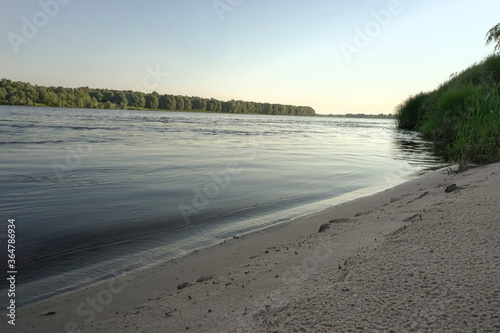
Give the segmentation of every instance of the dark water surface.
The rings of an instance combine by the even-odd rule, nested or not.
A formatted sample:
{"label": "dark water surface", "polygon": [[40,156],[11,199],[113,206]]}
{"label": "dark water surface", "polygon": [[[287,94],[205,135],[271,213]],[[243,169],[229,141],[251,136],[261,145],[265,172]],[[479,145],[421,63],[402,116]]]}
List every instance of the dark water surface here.
{"label": "dark water surface", "polygon": [[16,219],[17,305],[24,305],[105,277],[112,272],[122,272],[183,254],[196,248],[218,242],[233,235],[261,228],[325,208],[334,204],[395,185],[442,164],[432,153],[431,146],[413,132],[396,130],[393,120],[358,119],[160,112],[19,107],[0,106],[0,245],[1,289],[5,290],[7,255],[7,219]]}

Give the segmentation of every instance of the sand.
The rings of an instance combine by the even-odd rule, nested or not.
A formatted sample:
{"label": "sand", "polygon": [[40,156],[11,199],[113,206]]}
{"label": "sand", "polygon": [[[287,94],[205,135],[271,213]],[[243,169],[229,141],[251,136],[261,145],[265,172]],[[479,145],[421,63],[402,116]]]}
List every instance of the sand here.
{"label": "sand", "polygon": [[432,172],[388,190],[336,206],[318,213],[200,250],[178,259],[165,262],[111,279],[81,290],[74,291],[18,310],[15,327],[8,325],[6,315],[0,321],[0,331],[5,332],[293,332],[385,331],[404,332],[423,332],[500,331],[500,163],[472,169],[458,174],[449,174],[445,169]]}

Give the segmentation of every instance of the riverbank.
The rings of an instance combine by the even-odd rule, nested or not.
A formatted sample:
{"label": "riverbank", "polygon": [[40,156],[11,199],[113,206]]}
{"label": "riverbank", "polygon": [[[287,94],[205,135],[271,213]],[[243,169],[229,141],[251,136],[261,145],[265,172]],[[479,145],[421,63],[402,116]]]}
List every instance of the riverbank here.
{"label": "riverbank", "polygon": [[15,328],[8,324],[6,315],[1,320],[0,325],[5,332],[181,332],[264,332],[368,330],[397,331],[439,330],[460,331],[500,329],[500,254],[500,223],[499,218],[500,164],[492,164],[457,174],[450,174],[444,170],[439,170],[374,195],[358,199],[291,222],[199,250],[179,259],[162,263],[33,305],[17,311]]}
{"label": "riverbank", "polygon": [[411,96],[396,108],[397,123],[399,128],[419,131],[426,137],[434,141],[440,154],[446,159],[456,161],[463,165],[468,163],[485,164],[500,161],[500,106],[500,54],[493,54],[459,73],[452,74],[449,79],[434,90],[429,92],[424,92]]}
{"label": "riverbank", "polygon": [[[5,142],[0,148],[2,159],[0,167],[0,208],[5,222],[13,217],[22,228],[17,234],[16,265],[23,274],[17,285],[24,296],[19,298],[19,306],[24,306],[100,280],[112,270],[126,272],[164,259],[178,257],[201,247],[216,244],[227,238],[321,210],[339,203],[338,198],[347,194],[354,195],[342,201],[358,197],[375,187],[380,190],[442,165],[440,159],[432,154],[432,146],[413,132],[395,130],[393,121],[383,120],[251,116],[228,114],[198,114],[147,112],[130,112],[127,117],[120,111],[108,111],[98,114],[91,110],[12,107],[0,107],[4,121],[0,121],[0,132],[5,133]],[[0,307],[5,308],[9,300],[0,298]],[[0,290],[6,290],[6,280],[0,283]]]}

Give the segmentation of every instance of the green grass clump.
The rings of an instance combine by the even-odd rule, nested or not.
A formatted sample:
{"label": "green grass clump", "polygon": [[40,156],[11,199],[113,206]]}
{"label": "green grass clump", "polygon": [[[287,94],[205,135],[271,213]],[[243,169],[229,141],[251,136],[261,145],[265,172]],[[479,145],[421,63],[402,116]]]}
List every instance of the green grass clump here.
{"label": "green grass clump", "polygon": [[427,111],[425,113],[419,130],[427,137],[432,139],[437,142],[446,141],[452,141],[461,126],[461,120],[466,111],[470,106],[473,100],[479,95],[484,94],[484,89],[480,86],[474,86],[470,84],[468,85],[452,85],[430,104],[426,107]]}
{"label": "green grass clump", "polygon": [[457,75],[453,75],[449,80],[431,92],[418,94],[409,98],[396,109],[398,126],[403,129],[412,129],[420,131],[428,138],[433,139],[437,147],[446,147],[441,153],[445,157],[464,164],[468,162],[479,163],[489,163],[500,159],[500,59],[500,55],[492,55],[479,64],[475,64]]}
{"label": "green grass clump", "polygon": [[448,148],[448,152],[453,160],[457,161],[462,164],[469,162],[482,164],[500,161],[500,100],[499,85],[497,89],[493,89],[488,95],[483,98],[475,98],[472,105],[462,119],[461,126],[452,145]]}
{"label": "green grass clump", "polygon": [[402,129],[413,129],[418,124],[420,116],[420,110],[424,102],[427,97],[425,93],[420,93],[410,97],[404,102],[397,107],[397,119],[398,127]]}

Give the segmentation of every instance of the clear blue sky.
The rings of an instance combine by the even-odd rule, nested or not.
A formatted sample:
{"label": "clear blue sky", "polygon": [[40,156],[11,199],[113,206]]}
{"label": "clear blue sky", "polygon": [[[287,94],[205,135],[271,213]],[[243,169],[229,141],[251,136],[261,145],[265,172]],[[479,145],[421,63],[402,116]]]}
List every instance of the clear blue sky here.
{"label": "clear blue sky", "polygon": [[[0,15],[0,77],[43,85],[78,87],[83,86],[176,94],[207,97],[312,106],[319,113],[389,113],[410,94],[433,89],[453,73],[481,60],[493,51],[493,46],[485,46],[485,33],[500,20],[500,0],[393,1],[259,0],[137,0],[131,1],[63,0],[19,1],[4,1]],[[391,16],[381,15],[378,23],[372,13],[383,11]],[[365,37],[360,37],[359,31],[369,32]],[[154,78],[150,73],[157,70],[159,74]],[[31,24],[38,30],[29,29]]]}

